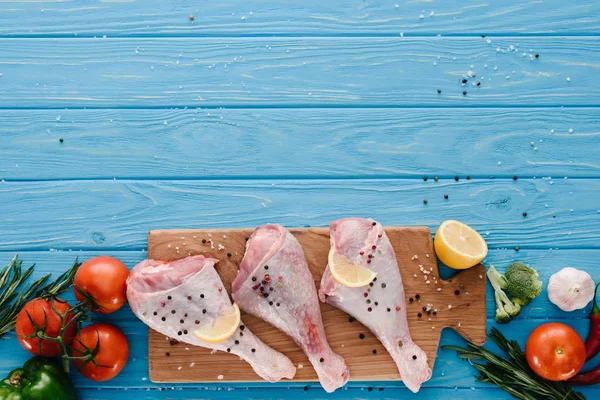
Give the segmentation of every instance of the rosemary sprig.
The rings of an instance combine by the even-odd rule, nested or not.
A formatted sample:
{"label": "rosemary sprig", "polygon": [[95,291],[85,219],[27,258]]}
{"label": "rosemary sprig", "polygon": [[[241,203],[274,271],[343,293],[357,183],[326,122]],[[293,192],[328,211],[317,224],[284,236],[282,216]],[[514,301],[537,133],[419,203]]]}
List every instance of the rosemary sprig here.
{"label": "rosemary sprig", "polygon": [[57,295],[68,289],[72,284],[74,275],[81,264],[76,259],[71,268],[59,276],[55,281],[45,285],[50,278],[50,274],[43,276],[27,286],[26,282],[34,270],[35,264],[23,271],[22,266],[22,262],[16,255],[0,272],[0,339],[14,328],[18,313],[29,300],[34,297],[44,297]]}
{"label": "rosemary sprig", "polygon": [[585,400],[585,397],[563,382],[554,382],[541,378],[530,369],[524,354],[517,342],[513,340],[508,340],[497,328],[492,328],[489,337],[501,350],[507,354],[508,358],[502,357],[471,343],[467,343],[467,349],[453,346],[442,346],[443,349],[456,351],[458,356],[466,360],[480,372],[476,376],[476,380],[497,386],[518,399],[525,400]]}

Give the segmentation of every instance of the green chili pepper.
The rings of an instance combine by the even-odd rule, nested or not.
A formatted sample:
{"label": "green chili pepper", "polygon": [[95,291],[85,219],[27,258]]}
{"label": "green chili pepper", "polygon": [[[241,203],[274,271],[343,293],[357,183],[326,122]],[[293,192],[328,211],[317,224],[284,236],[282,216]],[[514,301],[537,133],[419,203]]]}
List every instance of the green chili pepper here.
{"label": "green chili pepper", "polygon": [[14,370],[4,379],[0,383],[0,400],[76,400],[75,392],[68,375],[64,371],[58,361],[54,359],[41,357],[34,357],[29,360],[20,368]]}

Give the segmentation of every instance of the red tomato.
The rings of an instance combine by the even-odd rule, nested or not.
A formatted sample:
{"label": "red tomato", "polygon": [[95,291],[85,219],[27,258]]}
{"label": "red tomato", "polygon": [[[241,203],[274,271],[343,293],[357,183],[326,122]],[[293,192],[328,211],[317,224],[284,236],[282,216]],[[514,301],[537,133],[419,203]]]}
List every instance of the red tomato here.
{"label": "red tomato", "polygon": [[129,347],[127,338],[122,331],[113,325],[102,323],[87,326],[80,330],[75,337],[72,343],[72,357],[84,357],[87,353],[86,348],[93,352],[98,345],[98,351],[94,357],[96,365],[91,360],[86,362],[83,360],[73,360],[73,363],[79,372],[88,379],[99,382],[108,380],[113,378],[120,373],[127,361],[129,353]]}
{"label": "red tomato", "polygon": [[[92,311],[102,314],[109,314],[121,308],[126,303],[126,282],[129,272],[127,268],[122,262],[115,258],[107,256],[99,256],[86,261],[79,268],[74,278],[74,284],[92,297],[101,307]],[[85,298],[76,287],[75,294],[77,300],[81,301]]]}
{"label": "red tomato", "polygon": [[[28,302],[19,313],[16,320],[16,331],[17,337],[22,346],[29,352],[35,355],[40,355],[48,357],[59,356],[61,352],[59,344],[47,339],[41,339],[35,336],[36,330],[32,322],[41,329],[45,325],[44,333],[52,338],[58,338],[62,326],[60,317],[64,315],[65,325],[73,319],[73,312],[67,314],[67,310],[71,307],[68,303],[58,298],[51,300],[58,313],[53,310],[50,300],[36,298]],[[69,345],[76,331],[76,322],[74,321],[68,327],[63,337],[66,345]]]}
{"label": "red tomato", "polygon": [[535,373],[544,378],[553,381],[564,381],[576,375],[582,368],[585,362],[586,355],[585,344],[575,330],[564,324],[560,323],[547,323],[536,328],[529,336],[526,346],[526,357],[529,365]]}

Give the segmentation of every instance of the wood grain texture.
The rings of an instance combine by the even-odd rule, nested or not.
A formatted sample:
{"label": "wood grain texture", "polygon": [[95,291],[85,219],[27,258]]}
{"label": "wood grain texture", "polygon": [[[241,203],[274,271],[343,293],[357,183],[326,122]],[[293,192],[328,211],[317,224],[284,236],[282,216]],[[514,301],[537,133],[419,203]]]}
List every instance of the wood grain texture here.
{"label": "wood grain texture", "polygon": [[[596,16],[600,11],[597,2],[580,0],[569,2],[554,0],[543,1],[503,0],[484,2],[478,0],[450,1],[435,0],[425,1],[360,1],[344,0],[332,2],[313,0],[287,0],[285,4],[272,0],[261,0],[194,3],[182,0],[109,1],[79,4],[68,1],[9,1],[0,2],[0,35],[5,37],[22,36],[60,36],[77,37],[174,35],[193,36],[315,35],[397,35],[401,32],[426,35],[451,34],[511,33],[518,34],[546,33],[555,34],[599,33],[600,24]],[[194,21],[190,21],[189,15],[194,15]]]}
{"label": "wood grain texture", "polygon": [[[395,252],[403,283],[406,299],[406,311],[411,337],[426,352],[430,366],[434,365],[442,329],[449,326],[471,342],[481,345],[486,341],[486,292],[485,267],[480,265],[458,274],[449,280],[436,282],[439,272],[430,230],[424,227],[387,227],[385,231]],[[174,346],[159,333],[149,329],[148,351],[149,355],[149,377],[154,382],[217,382],[221,374],[223,381],[244,382],[261,380],[245,361],[234,355],[193,346]],[[225,229],[221,230],[172,230],[150,231],[148,238],[148,258],[169,261],[192,255],[202,254],[219,260],[216,267],[227,291],[231,294],[231,284],[236,276],[245,252],[246,239],[252,235],[255,229]],[[397,366],[385,349],[373,335],[359,339],[368,330],[358,322],[348,323],[349,314],[320,302],[323,321],[331,349],[344,358],[350,370],[350,379],[358,381],[399,380]],[[268,345],[289,357],[296,366],[303,365],[296,373],[295,381],[316,381],[318,378],[307,357],[287,335],[258,318],[242,313],[242,322]],[[329,228],[289,229],[303,248],[307,263],[315,282],[315,287],[319,287],[330,249]],[[197,363],[195,368],[180,370],[172,365],[172,359],[184,364]],[[420,308],[430,304],[438,313],[429,317]],[[419,271],[421,266],[432,274],[426,275]],[[418,295],[422,298],[412,303],[408,300]],[[455,293],[456,289],[463,292],[458,297]]]}
{"label": "wood grain texture", "polygon": [[[218,397],[219,399],[252,400],[256,399],[254,392],[241,388],[232,387],[215,389],[208,389],[207,393],[201,395],[197,388],[177,387],[171,387],[161,390],[155,388],[151,389],[115,390],[87,389],[78,391],[85,399],[102,400],[129,400],[133,397],[151,400],[162,400],[166,398],[174,400],[204,398]],[[329,394],[315,387],[309,387],[307,394],[303,388],[260,388],[260,399],[304,398],[309,397],[315,400],[346,399],[350,398],[355,399],[395,399],[407,397],[408,393],[404,388],[385,388],[375,385],[358,388],[347,389]],[[419,399],[428,400],[437,400],[441,398],[448,400],[479,400],[483,398],[493,400],[509,400],[513,398],[498,389],[488,388],[422,388],[419,393]],[[593,387],[581,388],[582,393],[589,399],[594,399],[600,395],[600,390]]]}
{"label": "wood grain texture", "polygon": [[[0,71],[3,75],[0,87],[0,108],[164,107],[279,106],[291,107],[320,106],[440,106],[513,106],[600,105],[600,87],[595,80],[600,64],[600,41],[595,37],[521,37],[467,38],[459,37],[323,38],[201,38],[14,39],[0,39]],[[463,86],[460,81],[470,72],[476,75]]]}
{"label": "wood grain texture", "polygon": [[324,227],[334,219],[350,216],[372,217],[385,225],[423,225],[435,231],[442,221],[453,218],[469,224],[482,233],[491,248],[520,246],[548,248],[599,247],[600,217],[598,198],[600,180],[558,179],[554,180],[541,179],[497,180],[423,180],[330,180],[122,181],[0,182],[0,226],[11,235],[3,235],[0,241],[0,250],[89,249],[141,249],[146,247],[146,231],[158,228],[225,228],[229,226],[254,227],[268,222],[291,226]]}
{"label": "wood grain texture", "polygon": [[[180,110],[0,110],[0,179],[148,178],[169,177],[211,179],[232,177],[311,178],[344,177],[383,178],[435,176],[510,177],[514,175],[569,177],[600,177],[600,162],[592,150],[600,138],[600,112],[596,109],[528,109],[395,109],[256,109]],[[198,149],[207,149],[199,158]]]}

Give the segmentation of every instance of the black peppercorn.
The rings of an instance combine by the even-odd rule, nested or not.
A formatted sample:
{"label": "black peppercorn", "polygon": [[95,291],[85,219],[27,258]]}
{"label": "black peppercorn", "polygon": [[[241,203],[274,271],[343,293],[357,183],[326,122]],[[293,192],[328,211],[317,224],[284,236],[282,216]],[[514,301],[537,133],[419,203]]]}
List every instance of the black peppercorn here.
{"label": "black peppercorn", "polygon": [[444,198],[447,199],[449,198],[448,194],[444,194]]}
{"label": "black peppercorn", "polygon": [[454,293],[455,295],[459,295],[460,293],[460,291],[459,290],[455,290]]}
{"label": "black peppercorn", "polygon": [[441,91],[439,88],[437,91],[438,94],[442,92]]}
{"label": "black peppercorn", "polygon": [[467,92],[465,91],[463,91],[463,95],[466,96],[467,94]]}
{"label": "black peppercorn", "polygon": [[365,337],[365,335],[361,333],[359,336],[360,339],[364,339]]}
{"label": "black peppercorn", "polygon": [[324,362],[324,358],[320,358],[319,362],[320,361],[322,364]]}
{"label": "black peppercorn", "polygon": [[523,212],[523,217],[526,217],[527,216],[527,212]]}
{"label": "black peppercorn", "polygon": [[418,313],[418,317],[421,318],[422,317],[422,313]]}
{"label": "black peppercorn", "polygon": [[416,360],[418,358],[416,357],[418,356],[414,355],[412,356],[413,360]]}
{"label": "black peppercorn", "polygon": [[463,77],[462,82],[464,84],[468,83],[467,82],[467,79],[464,79]]}

